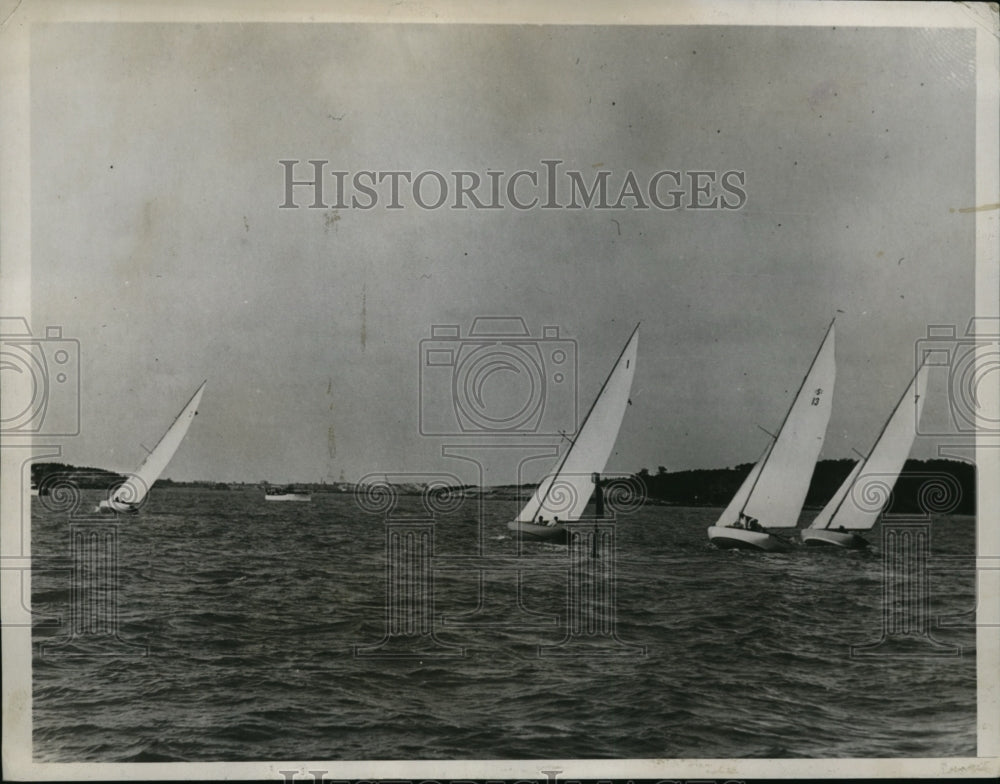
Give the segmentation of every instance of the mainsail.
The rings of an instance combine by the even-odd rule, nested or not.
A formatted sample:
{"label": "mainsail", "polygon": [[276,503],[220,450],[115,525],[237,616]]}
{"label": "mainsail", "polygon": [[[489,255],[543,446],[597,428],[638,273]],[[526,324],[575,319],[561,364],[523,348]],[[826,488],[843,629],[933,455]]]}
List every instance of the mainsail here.
{"label": "mainsail", "polygon": [[612,451],[627,407],[636,364],[638,329],[637,325],[616,362],[555,473],[544,478],[531,498],[516,518],[518,522],[530,523],[540,516],[550,519],[557,517],[562,521],[577,520],[583,512],[594,489],[593,474],[602,472]]}
{"label": "mainsail", "polygon": [[927,380],[926,365],[921,365],[886,422],[867,459],[860,461],[838,491],[810,527],[855,530],[866,530],[873,527],[881,511],[881,505],[864,502],[870,497],[878,499],[888,495],[902,470],[913,443],[924,403]]}
{"label": "mainsail", "polygon": [[769,451],[761,461],[761,468],[740,512],[759,520],[760,524],[769,528],[796,528],[825,434],[832,408],[832,400],[835,377],[835,350],[834,325],[832,321],[823,340]]}
{"label": "mainsail", "polygon": [[113,504],[122,504],[137,508],[171,460],[186,434],[195,415],[207,382],[206,380],[197,390],[140,466],[121,486],[116,489],[111,500]]}

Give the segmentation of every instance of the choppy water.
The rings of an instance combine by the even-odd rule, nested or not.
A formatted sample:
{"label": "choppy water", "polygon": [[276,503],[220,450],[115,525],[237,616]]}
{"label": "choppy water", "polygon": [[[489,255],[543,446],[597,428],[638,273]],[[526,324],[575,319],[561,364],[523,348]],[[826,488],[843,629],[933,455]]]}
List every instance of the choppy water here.
{"label": "choppy water", "polygon": [[[316,495],[310,504],[264,502],[260,491],[156,490],[142,514],[118,521],[118,637],[110,655],[67,655],[81,648],[61,645],[75,627],[84,644],[95,639],[85,621],[73,620],[72,606],[90,606],[71,594],[70,519],[34,502],[33,519],[35,642],[33,685],[34,755],[40,761],[201,761],[279,759],[403,759],[975,756],[976,668],[971,611],[975,608],[974,518],[935,517],[932,527],[931,617],[917,621],[918,644],[927,630],[942,646],[917,646],[924,655],[851,658],[849,649],[883,637],[883,562],[879,547],[867,553],[799,547],[788,555],[719,551],[707,544],[705,529],[719,514],[715,509],[648,506],[617,520],[614,604],[607,603],[588,645],[567,645],[568,549],[546,544],[526,545],[518,606],[518,544],[504,528],[518,506],[511,500],[483,504],[485,538],[480,542],[477,506],[469,502],[434,522],[434,639],[422,638],[425,655],[415,659],[378,656],[401,648],[377,647],[387,632],[386,526],[378,516],[361,514],[350,495]],[[480,548],[497,569],[482,574],[459,556],[476,554]],[[403,497],[396,514],[421,514],[419,497]],[[929,656],[950,646],[961,646],[961,656]],[[617,636],[603,633],[613,615]]]}

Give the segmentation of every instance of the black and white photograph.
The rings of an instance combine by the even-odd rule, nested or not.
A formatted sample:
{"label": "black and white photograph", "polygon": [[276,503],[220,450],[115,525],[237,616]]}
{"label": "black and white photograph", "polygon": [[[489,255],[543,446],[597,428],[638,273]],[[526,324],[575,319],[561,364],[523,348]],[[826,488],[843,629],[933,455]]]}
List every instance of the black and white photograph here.
{"label": "black and white photograph", "polygon": [[997,3],[766,2],[663,5],[386,3],[192,4],[24,0],[0,6],[0,298],[3,775],[6,780],[257,779],[261,781],[511,779],[551,783],[600,778],[743,781],[758,778],[1000,776],[1000,498],[1000,155]]}

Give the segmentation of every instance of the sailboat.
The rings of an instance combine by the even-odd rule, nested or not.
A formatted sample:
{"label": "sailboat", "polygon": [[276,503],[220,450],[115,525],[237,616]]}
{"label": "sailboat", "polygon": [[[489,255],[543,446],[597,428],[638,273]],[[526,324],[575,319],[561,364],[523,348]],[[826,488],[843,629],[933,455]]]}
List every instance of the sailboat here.
{"label": "sailboat", "polygon": [[716,524],[708,528],[709,540],[718,547],[779,551],[788,549],[788,541],[763,529],[795,528],[806,496],[818,456],[822,447],[832,408],[832,398],[835,379],[835,351],[834,322],[831,321],[823,340],[776,435],[744,481]]}
{"label": "sailboat", "polygon": [[885,423],[868,456],[859,460],[838,490],[810,526],[801,532],[802,541],[809,545],[832,545],[852,549],[863,549],[870,544],[854,531],[869,530],[875,525],[882,509],[860,504],[852,492],[856,487],[865,488],[868,483],[877,483],[877,493],[891,491],[911,449],[924,402],[927,380],[926,365],[921,365]]}
{"label": "sailboat", "polygon": [[101,500],[97,511],[133,513],[137,512],[149,491],[165,469],[183,440],[197,411],[207,380],[199,387],[136,471],[128,477],[124,483],[113,490],[109,499]]}
{"label": "sailboat", "polygon": [[559,523],[576,521],[585,509],[614,446],[629,400],[636,362],[639,325],[636,325],[583,421],[580,428],[554,473],[544,478],[514,521],[508,523],[508,529],[532,538],[564,543],[567,530]]}

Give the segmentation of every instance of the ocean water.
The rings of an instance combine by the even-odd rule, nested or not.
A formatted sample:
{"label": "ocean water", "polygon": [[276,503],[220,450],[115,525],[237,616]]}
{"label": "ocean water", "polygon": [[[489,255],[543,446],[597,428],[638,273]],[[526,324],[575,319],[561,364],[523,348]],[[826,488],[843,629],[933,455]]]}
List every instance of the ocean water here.
{"label": "ocean water", "polygon": [[[86,514],[99,497],[90,492],[73,516],[33,500],[33,745],[37,761],[164,761],[398,759],[855,757],[975,756],[976,744],[974,517],[938,516],[931,519],[927,613],[911,603],[889,603],[879,527],[868,552],[798,547],[786,554],[720,551],[708,544],[705,531],[720,510],[647,505],[615,519],[613,548],[603,549],[595,578],[572,547],[519,543],[504,527],[519,506],[514,499],[466,500],[429,515],[419,496],[400,496],[391,519],[361,510],[351,494],[315,494],[311,503],[265,503],[260,489],[222,490],[157,489],[139,515],[97,521]],[[92,531],[113,531],[117,570],[74,584],[73,565],[96,546]],[[402,525],[420,529],[403,560],[414,568],[405,581],[388,569],[387,534]],[[422,595],[417,574],[432,574],[432,591]],[[72,531],[86,535],[72,552]],[[398,608],[420,607],[416,618]]]}

